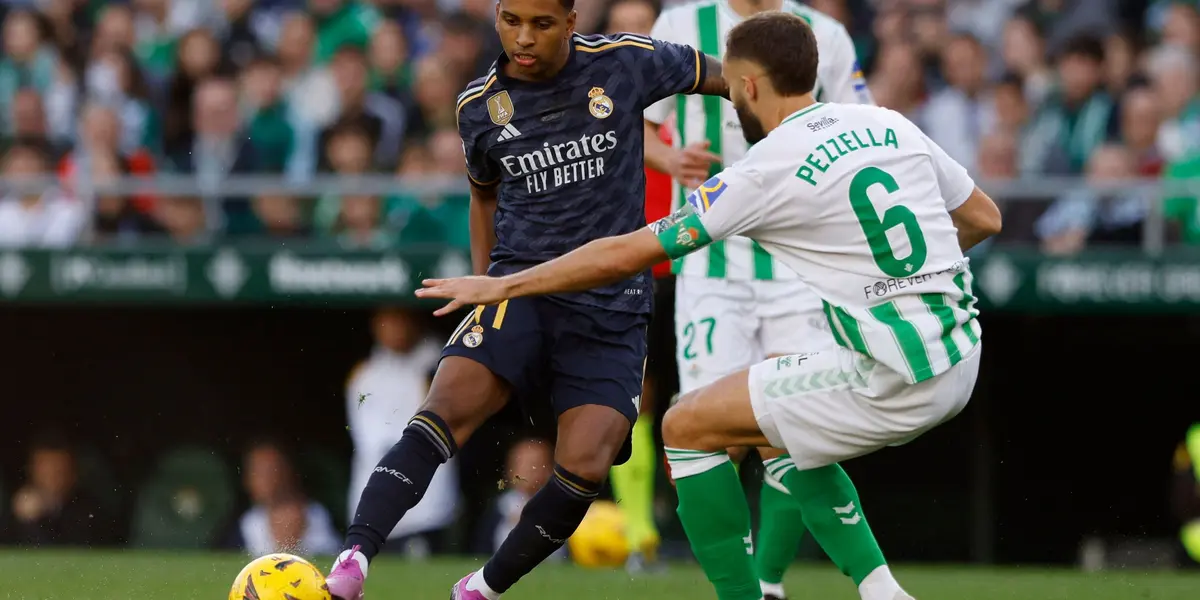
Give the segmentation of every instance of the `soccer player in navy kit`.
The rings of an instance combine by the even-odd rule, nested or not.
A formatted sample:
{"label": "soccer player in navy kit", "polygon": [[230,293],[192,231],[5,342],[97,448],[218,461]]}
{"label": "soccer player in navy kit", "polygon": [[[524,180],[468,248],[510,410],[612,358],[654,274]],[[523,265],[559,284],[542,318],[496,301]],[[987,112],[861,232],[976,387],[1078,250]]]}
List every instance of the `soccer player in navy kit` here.
{"label": "soccer player in navy kit", "polygon": [[[489,563],[454,586],[451,597],[457,600],[494,600],[561,546],[581,522],[611,468],[629,458],[631,426],[638,414],[652,294],[649,270],[616,284],[579,293],[520,299],[475,308],[451,335],[423,408],[407,425],[399,442],[383,457],[363,492],[343,550],[327,580],[332,595],[343,600],[360,599],[369,561],[378,553],[391,529],[420,499],[437,468],[449,459],[478,427],[515,397],[528,408],[549,402],[558,419],[554,477],[526,506],[519,522]],[[458,121],[472,189],[471,216],[472,256],[475,273],[500,276],[541,264],[596,239],[644,229],[643,110],[664,97],[692,93],[728,96],[719,62],[691,48],[632,34],[586,36],[575,34],[574,0],[501,0],[496,9],[496,28],[505,50],[485,76],[472,82],[458,99]]]}

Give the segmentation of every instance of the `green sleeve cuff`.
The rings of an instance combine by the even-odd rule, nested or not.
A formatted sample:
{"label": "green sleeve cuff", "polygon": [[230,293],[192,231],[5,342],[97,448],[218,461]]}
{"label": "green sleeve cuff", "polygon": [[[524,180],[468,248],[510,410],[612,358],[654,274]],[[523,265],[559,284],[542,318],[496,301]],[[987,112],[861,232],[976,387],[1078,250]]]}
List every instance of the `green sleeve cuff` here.
{"label": "green sleeve cuff", "polygon": [[650,225],[669,258],[675,260],[711,244],[713,240],[705,228],[699,216],[688,206]]}

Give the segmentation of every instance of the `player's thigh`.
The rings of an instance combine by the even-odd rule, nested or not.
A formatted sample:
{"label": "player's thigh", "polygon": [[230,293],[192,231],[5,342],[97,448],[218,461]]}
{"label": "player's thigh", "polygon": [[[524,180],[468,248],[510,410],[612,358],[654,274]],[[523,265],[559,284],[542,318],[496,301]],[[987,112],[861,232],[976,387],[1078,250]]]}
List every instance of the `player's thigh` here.
{"label": "player's thigh", "polygon": [[765,360],[750,369],[748,388],[755,417],[771,447],[787,450],[799,469],[817,468],[866,454],[884,446],[897,438],[876,424],[872,409],[860,398],[860,392],[868,387],[870,373],[861,364],[866,359],[849,350],[837,348],[831,350],[787,355]]}
{"label": "player's thigh", "polygon": [[883,448],[908,442],[955,415],[965,404],[964,395],[969,397],[968,381],[973,385],[972,365],[960,365],[939,377],[914,385],[907,383],[902,376],[871,359],[844,348],[778,357],[762,362],[751,369],[749,388],[756,417],[771,446],[786,449],[798,469],[812,469],[862,456]]}
{"label": "player's thigh", "polygon": [[521,392],[536,384],[538,366],[542,360],[540,326],[536,312],[526,299],[521,298],[471,310],[452,333],[442,351],[442,357],[430,387],[424,408],[435,413],[449,425],[455,438],[461,445],[471,433],[505,405],[512,394]]}
{"label": "player's thigh", "polygon": [[721,378],[714,382],[682,395],[677,403],[668,410],[663,422],[663,435],[664,445],[670,448],[713,452],[732,447],[749,447],[766,445],[768,441],[759,427],[750,398],[748,383],[749,371],[743,370]]}
{"label": "player's thigh", "polygon": [[837,346],[824,314],[821,300],[810,287],[797,280],[753,282],[755,297],[754,306],[759,325],[759,342],[766,358],[802,352],[810,352],[833,349]]}
{"label": "player's thigh", "polygon": [[724,376],[749,367],[762,358],[757,339],[757,326],[752,307],[753,294],[747,283],[697,277],[682,277],[677,278],[675,304],[676,355],[681,395],[713,382]]}
{"label": "player's thigh", "polygon": [[[552,327],[553,346],[548,349],[550,381],[549,392],[553,409],[560,420],[559,449],[565,443],[578,447],[583,470],[595,471],[628,461],[632,448],[629,432],[639,416],[644,368],[646,363],[648,315],[620,312],[588,307],[562,305],[545,299],[542,310],[547,327]],[[584,412],[591,415],[582,429],[573,433],[570,440],[563,439],[562,420],[567,411],[589,406]]]}

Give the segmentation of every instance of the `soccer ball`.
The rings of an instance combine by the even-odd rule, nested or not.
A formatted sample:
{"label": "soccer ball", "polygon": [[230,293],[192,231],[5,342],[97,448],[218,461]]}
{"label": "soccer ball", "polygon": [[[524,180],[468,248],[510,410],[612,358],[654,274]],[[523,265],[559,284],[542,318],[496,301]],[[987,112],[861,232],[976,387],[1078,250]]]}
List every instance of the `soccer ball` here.
{"label": "soccer ball", "polygon": [[578,565],[590,568],[611,568],[623,565],[628,557],[629,551],[625,529],[626,523],[624,512],[614,503],[607,501],[594,502],[585,518],[574,533],[568,540],[568,547],[573,561]]}
{"label": "soccer ball", "polygon": [[332,600],[324,577],[316,567],[304,559],[289,554],[277,553],[257,558],[244,567],[234,582],[228,600]]}

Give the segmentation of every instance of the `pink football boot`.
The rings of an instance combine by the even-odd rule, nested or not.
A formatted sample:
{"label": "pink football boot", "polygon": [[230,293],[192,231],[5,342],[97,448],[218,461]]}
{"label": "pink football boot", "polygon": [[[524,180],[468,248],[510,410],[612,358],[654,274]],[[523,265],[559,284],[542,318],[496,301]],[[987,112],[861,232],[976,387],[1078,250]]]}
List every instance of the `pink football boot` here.
{"label": "pink football boot", "polygon": [[467,590],[467,584],[474,574],[473,572],[464,577],[452,588],[450,600],[489,600],[482,592],[473,590]]}
{"label": "pink football boot", "polygon": [[326,579],[328,591],[335,600],[361,600],[364,596],[363,588],[365,577],[362,567],[354,557],[359,551],[360,546],[354,546],[344,558],[340,558]]}

